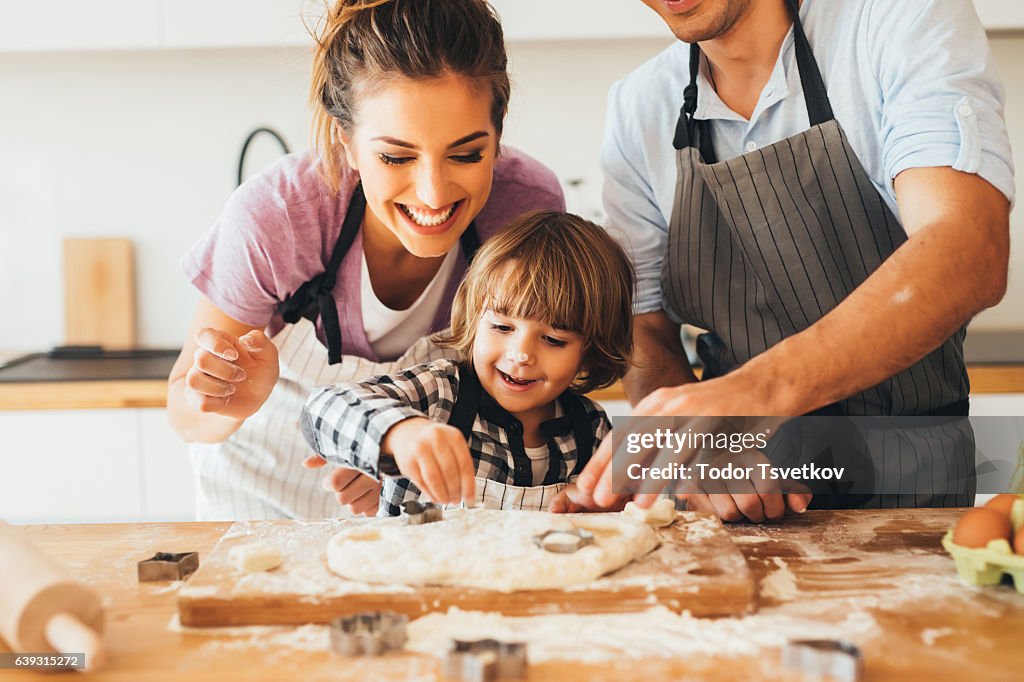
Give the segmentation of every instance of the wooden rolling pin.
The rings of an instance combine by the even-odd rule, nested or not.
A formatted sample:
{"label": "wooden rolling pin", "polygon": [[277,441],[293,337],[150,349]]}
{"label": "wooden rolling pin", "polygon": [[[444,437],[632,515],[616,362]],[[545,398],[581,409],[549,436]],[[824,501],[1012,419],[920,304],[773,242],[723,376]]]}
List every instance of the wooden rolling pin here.
{"label": "wooden rolling pin", "polygon": [[84,653],[86,670],[93,671],[103,666],[105,655],[100,638],[104,623],[104,615],[99,598],[94,592],[72,578],[64,569],[19,535],[14,528],[0,520],[0,634],[13,651],[19,653],[61,654]]}

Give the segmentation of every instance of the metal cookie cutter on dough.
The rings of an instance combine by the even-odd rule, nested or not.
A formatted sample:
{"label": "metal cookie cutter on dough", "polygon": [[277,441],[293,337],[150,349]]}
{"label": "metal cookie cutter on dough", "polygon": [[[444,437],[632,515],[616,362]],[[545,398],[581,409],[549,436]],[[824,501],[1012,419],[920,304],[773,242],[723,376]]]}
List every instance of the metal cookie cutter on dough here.
{"label": "metal cookie cutter on dough", "polygon": [[795,640],[786,644],[782,651],[782,662],[784,666],[797,669],[806,675],[818,677],[826,675],[841,682],[854,682],[862,677],[863,661],[859,648],[849,642],[830,640]]}
{"label": "metal cookie cutter on dough", "polygon": [[137,563],[138,582],[150,582],[183,580],[196,570],[199,564],[199,556],[197,552],[174,553],[158,552],[152,557]]}
{"label": "metal cookie cutter on dough", "polygon": [[549,530],[533,537],[534,543],[540,548],[550,552],[559,553],[574,553],[583,547],[594,543],[594,537],[592,533],[580,528],[569,530]]}
{"label": "metal cookie cutter on dough", "polygon": [[437,505],[431,502],[423,503],[413,500],[402,502],[402,505],[407,525],[418,525],[435,522],[443,520],[443,513],[441,508]]}
{"label": "metal cookie cutter on dough", "polygon": [[527,649],[525,643],[504,642],[492,639],[483,639],[474,641],[454,640],[451,648],[444,659],[443,670],[444,677],[469,682],[488,682],[501,679],[525,679],[527,672]]}
{"label": "metal cookie cutter on dough", "polygon": [[376,656],[392,651],[401,651],[407,639],[406,628],[407,616],[388,611],[362,613],[336,618],[330,622],[330,647],[336,653],[347,656]]}

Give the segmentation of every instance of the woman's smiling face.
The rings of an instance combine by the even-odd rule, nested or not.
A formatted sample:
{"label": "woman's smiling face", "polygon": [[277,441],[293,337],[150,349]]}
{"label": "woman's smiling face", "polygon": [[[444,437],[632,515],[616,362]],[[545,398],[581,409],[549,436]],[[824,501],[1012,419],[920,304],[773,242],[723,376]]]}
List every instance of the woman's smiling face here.
{"label": "woman's smiling face", "polygon": [[498,137],[491,121],[491,98],[486,88],[475,87],[472,82],[460,76],[448,75],[433,80],[395,79],[381,85],[365,87],[364,93],[358,96],[357,122],[353,130],[341,133],[348,164],[360,174],[368,209],[364,228],[375,232],[375,236],[422,258],[435,257],[447,253],[487,202],[491,189]]}

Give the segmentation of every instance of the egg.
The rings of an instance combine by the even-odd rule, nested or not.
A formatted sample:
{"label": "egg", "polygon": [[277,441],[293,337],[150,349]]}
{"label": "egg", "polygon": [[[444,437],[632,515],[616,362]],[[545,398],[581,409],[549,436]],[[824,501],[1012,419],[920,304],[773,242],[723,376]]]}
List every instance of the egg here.
{"label": "egg", "polygon": [[983,507],[995,510],[1009,517],[1014,503],[1019,499],[1023,499],[1019,495],[1004,493],[995,496],[986,503]]}
{"label": "egg", "polygon": [[1013,546],[1016,553],[1020,555],[1024,555],[1024,526],[1021,526],[1017,531],[1014,541]]}
{"label": "egg", "polygon": [[986,546],[990,540],[1001,539],[1010,540],[1012,535],[1012,528],[1008,516],[992,509],[983,507],[969,510],[961,518],[954,531],[953,542],[961,547],[974,548],[981,548]]}

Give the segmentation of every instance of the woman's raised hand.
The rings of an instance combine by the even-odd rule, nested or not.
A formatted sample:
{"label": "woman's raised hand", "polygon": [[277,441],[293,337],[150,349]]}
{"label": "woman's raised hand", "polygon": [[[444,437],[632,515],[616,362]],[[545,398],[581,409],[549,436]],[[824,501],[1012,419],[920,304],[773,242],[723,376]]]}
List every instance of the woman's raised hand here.
{"label": "woman's raised hand", "polygon": [[264,332],[254,329],[239,337],[211,327],[202,327],[194,335],[195,347],[192,364],[185,377],[184,397],[187,403],[198,412],[217,414],[235,419],[245,419],[257,411],[269,396],[278,378],[279,372],[277,348]]}

